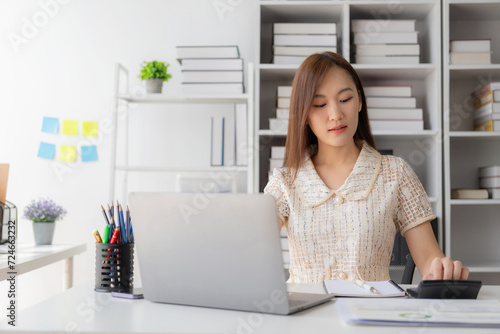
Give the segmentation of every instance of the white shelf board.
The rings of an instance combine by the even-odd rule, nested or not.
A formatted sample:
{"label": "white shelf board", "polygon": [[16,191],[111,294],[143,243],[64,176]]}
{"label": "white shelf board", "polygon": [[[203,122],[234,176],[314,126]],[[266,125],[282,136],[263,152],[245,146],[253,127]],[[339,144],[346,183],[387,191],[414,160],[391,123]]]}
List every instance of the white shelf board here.
{"label": "white shelf board", "polygon": [[448,135],[452,138],[465,138],[476,139],[489,138],[493,138],[497,137],[500,138],[500,131],[450,131]]}
{"label": "white shelf board", "polygon": [[500,272],[500,262],[486,261],[476,261],[466,262],[465,260],[464,265],[469,268],[470,272],[482,272],[484,273],[489,272],[487,273],[494,272]]}
{"label": "white shelf board", "polygon": [[439,135],[440,131],[438,130],[433,130],[411,131],[397,131],[391,130],[393,131],[385,130],[376,130],[372,131],[373,136],[378,137],[390,137],[394,139],[398,139],[399,138],[403,139],[412,138],[421,138],[432,137],[438,135]]}
{"label": "white shelf board", "polygon": [[450,205],[500,205],[500,199],[451,199],[450,201]]}
{"label": "white shelf board", "polygon": [[135,166],[126,166],[120,165],[116,166],[116,170],[122,171],[135,172],[196,172],[228,172],[232,173],[247,172],[249,167],[245,166],[224,166],[202,167],[198,168],[178,167],[157,167]]}
{"label": "white shelf board", "polygon": [[127,95],[120,95],[119,98],[128,102],[137,103],[244,103],[248,102],[249,94],[225,94],[223,95],[219,94],[209,95],[206,94],[202,95],[181,95],[183,94],[176,95],[158,94],[156,95],[147,95],[143,97],[134,97]]}

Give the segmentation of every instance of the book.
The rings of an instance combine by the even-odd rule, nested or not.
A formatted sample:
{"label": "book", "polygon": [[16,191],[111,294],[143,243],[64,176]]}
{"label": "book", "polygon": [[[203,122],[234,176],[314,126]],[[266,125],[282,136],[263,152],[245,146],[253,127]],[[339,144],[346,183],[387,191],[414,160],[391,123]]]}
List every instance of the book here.
{"label": "book", "polygon": [[239,58],[229,59],[220,59],[215,58],[211,59],[181,59],[181,70],[191,70],[195,71],[208,70],[216,71],[220,70],[235,71],[243,71],[243,59]]}
{"label": "book", "polygon": [[273,45],[274,55],[289,56],[308,56],[315,53],[321,53],[326,51],[330,51],[336,53],[338,49],[334,46],[279,46]]}
{"label": "book", "polygon": [[235,120],[234,116],[232,117],[224,117],[224,132],[223,139],[224,137],[223,151],[224,149],[223,158],[223,166],[234,166],[236,162],[236,133],[235,126],[236,128]]}
{"label": "book", "polygon": [[367,96],[366,99],[367,107],[370,108],[416,108],[416,97],[387,97],[371,96]]}
{"label": "book", "polygon": [[285,151],[285,146],[271,146],[271,158],[274,159],[284,159]]}
{"label": "book", "polygon": [[185,83],[181,85],[182,93],[191,94],[240,94],[244,92],[244,88],[243,83]]}
{"label": "book", "polygon": [[451,199],[488,199],[488,191],[485,189],[452,189],[451,192]]}
{"label": "book", "polygon": [[292,34],[289,35],[274,35],[274,45],[277,46],[327,46],[336,47],[337,43],[337,35],[310,35]]}
{"label": "book", "polygon": [[289,119],[289,108],[276,108],[276,118],[281,119]]}
{"label": "book", "polygon": [[493,90],[485,93],[485,94],[474,97],[474,101],[473,99],[475,109],[478,109],[485,105],[489,104],[493,102],[500,102],[500,90]]}
{"label": "book", "polygon": [[491,114],[487,114],[480,116],[478,116],[474,115],[474,125],[478,125],[483,124],[489,121],[495,121],[500,120],[500,113],[489,113]]}
{"label": "book", "polygon": [[392,19],[388,20],[368,19],[357,19],[355,20],[351,20],[351,31],[355,33],[367,32],[368,33],[373,33],[374,29],[381,32],[411,32],[415,31],[415,24],[416,20],[400,20]]}
{"label": "book", "polygon": [[491,52],[491,39],[471,39],[465,40],[450,40],[450,52]]}
{"label": "book", "polygon": [[270,118],[269,121],[270,130],[275,131],[282,133],[286,133],[288,128],[288,119],[284,119]]}
{"label": "book", "polygon": [[380,131],[420,131],[424,130],[424,124],[423,120],[370,120],[370,124],[371,130]]}
{"label": "book", "polygon": [[474,131],[486,131],[490,132],[495,131],[500,131],[500,120],[489,120],[489,121],[475,125],[474,126]]}
{"label": "book", "polygon": [[224,117],[213,116],[211,119],[211,166],[223,166],[224,138]]}
{"label": "book", "polygon": [[410,32],[397,32],[390,32],[368,33],[354,33],[354,44],[414,44],[418,43],[418,31]]}
{"label": "book", "polygon": [[491,64],[491,52],[450,52],[450,64],[455,65],[472,65],[487,64]]}
{"label": "book", "polygon": [[411,97],[411,93],[412,87],[410,86],[367,86],[363,87],[365,95],[366,96],[392,97]]}
{"label": "book", "polygon": [[400,55],[407,55],[420,56],[420,44],[357,44],[355,51],[357,56],[377,56]]}
{"label": "book", "polygon": [[488,83],[473,93],[473,96],[481,96],[491,91],[496,90],[500,90],[500,82],[490,82]]}
{"label": "book", "polygon": [[243,82],[243,71],[184,71],[184,69],[181,73],[182,77],[182,83],[231,83],[236,82],[238,83]]}
{"label": "book", "polygon": [[480,177],[479,180],[479,187],[481,188],[485,188],[490,189],[488,188],[499,189],[500,187],[500,177]]}
{"label": "book", "polygon": [[289,108],[290,106],[290,98],[288,97],[278,97],[277,100],[277,107],[280,108]]}
{"label": "book", "polygon": [[356,56],[356,63],[363,64],[420,64],[420,56]]}
{"label": "book", "polygon": [[383,281],[366,281],[365,283],[375,288],[380,293],[376,294],[362,287],[357,286],[354,281],[336,280],[324,280],[324,286],[327,292],[339,297],[379,297],[402,297],[406,296],[405,291],[397,284],[393,280]]}
{"label": "book", "polygon": [[248,166],[248,125],[247,104],[236,103],[235,106],[235,135],[236,157],[236,166]]}
{"label": "book", "polygon": [[[474,118],[479,118],[486,115],[496,114],[500,114],[500,102],[495,102],[491,101],[491,103],[487,103],[479,107],[474,110]],[[493,120],[497,117],[492,117]]]}
{"label": "book", "polygon": [[479,177],[500,177],[500,166],[489,166],[485,167],[480,167],[479,170]]}
{"label": "book", "polygon": [[277,89],[277,96],[280,97],[285,97],[289,98],[291,97],[292,87],[293,86],[278,86]]}
{"label": "book", "polygon": [[183,59],[194,58],[240,58],[238,46],[208,46],[176,46],[177,58],[181,64]]}
{"label": "book", "polygon": [[367,110],[368,114],[368,118],[371,120],[423,120],[423,110],[420,108],[368,108]]}
{"label": "book", "polygon": [[276,34],[336,34],[336,23],[273,23],[273,33]]}
{"label": "book", "polygon": [[273,64],[290,65],[295,65],[300,64],[308,57],[306,56],[286,56],[277,55],[273,56]]}

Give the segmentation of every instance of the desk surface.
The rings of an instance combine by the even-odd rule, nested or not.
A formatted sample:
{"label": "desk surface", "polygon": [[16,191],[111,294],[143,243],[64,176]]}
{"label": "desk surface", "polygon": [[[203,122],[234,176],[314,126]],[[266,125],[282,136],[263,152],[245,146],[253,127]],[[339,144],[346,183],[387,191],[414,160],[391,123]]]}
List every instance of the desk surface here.
{"label": "desk surface", "polygon": [[[8,331],[14,333],[66,332],[103,333],[233,333],[241,334],[278,333],[313,333],[317,334],[328,333],[373,333],[377,334],[404,333],[471,333],[471,328],[418,327],[382,326],[364,326],[347,324],[340,319],[335,307],[334,301],[288,316],[283,316],[195,307],[155,303],[144,300],[130,300],[111,297],[110,293],[97,293],[93,291],[94,282],[86,282],[53,297],[18,314],[15,328],[7,324],[7,319],[0,322],[0,331]],[[500,286],[482,286],[479,299],[500,299]],[[294,291],[323,293],[322,285],[291,285],[289,290]],[[498,329],[473,329],[482,333],[498,333]]]}
{"label": "desk surface", "polygon": [[[34,244],[17,244],[15,251],[15,272],[20,275],[25,273],[73,256],[83,252],[86,250],[86,244],[82,243],[83,244],[62,244],[37,246]],[[3,251],[0,255],[0,281],[7,279],[11,275],[7,273],[13,271],[9,269],[8,261],[9,257]],[[6,250],[5,245],[0,250]]]}

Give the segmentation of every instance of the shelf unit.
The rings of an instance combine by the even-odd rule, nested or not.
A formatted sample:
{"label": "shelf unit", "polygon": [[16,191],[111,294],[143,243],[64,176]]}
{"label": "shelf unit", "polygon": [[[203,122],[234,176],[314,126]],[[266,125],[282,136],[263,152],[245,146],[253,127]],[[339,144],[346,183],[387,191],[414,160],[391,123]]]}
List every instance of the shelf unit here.
{"label": "shelf unit", "polygon": [[[472,100],[471,93],[488,82],[493,81],[500,81],[500,37],[498,33],[500,26],[500,1],[455,1],[443,1],[443,78],[444,170],[445,234],[446,255],[459,259],[470,268],[472,277],[497,282],[500,278],[500,245],[497,237],[500,233],[500,200],[463,200],[451,199],[451,188],[478,188],[478,167],[500,164],[500,132],[473,132]],[[462,39],[484,39],[491,38],[492,56],[492,65],[449,65],[449,40]]]}
{"label": "shelf unit", "polygon": [[[113,124],[116,125],[112,136],[109,198],[111,202],[119,196],[125,204],[129,188],[129,173],[204,173],[209,174],[214,173],[221,174],[226,173],[231,175],[239,173],[246,173],[246,186],[247,192],[251,193],[253,189],[253,162],[251,145],[254,141],[253,106],[254,99],[253,92],[254,83],[253,79],[254,67],[250,62],[247,67],[246,93],[242,94],[187,95],[183,94],[172,95],[164,94],[146,95],[140,89],[134,95],[129,91],[128,70],[121,64],[116,64],[115,99],[115,107],[113,115]],[[131,120],[130,116],[132,112],[141,112],[139,106],[153,104],[165,107],[164,113],[173,112],[166,107],[185,104],[247,104],[247,150],[248,166],[210,166],[209,160],[205,166],[196,167],[182,166],[166,166],[131,164],[129,155],[131,146],[130,135]],[[117,172],[122,172],[122,179],[117,182]],[[163,155],[170,152],[162,152]],[[131,105],[135,107],[132,111]]]}
{"label": "shelf unit", "polygon": [[419,37],[421,56],[420,64],[410,65],[386,64],[377,65],[367,64],[353,64],[364,85],[412,85],[412,95],[417,98],[417,107],[424,109],[424,130],[411,132],[395,131],[373,131],[377,149],[392,149],[395,155],[402,157],[412,166],[430,197],[434,212],[439,219],[438,230],[438,238],[441,246],[443,241],[442,230],[443,207],[442,196],[442,128],[441,61],[441,1],[414,1],[391,3],[380,1],[360,1],[356,0],[336,1],[259,1],[257,32],[260,37],[256,50],[255,97],[255,140],[254,191],[262,192],[268,179],[270,147],[276,145],[285,145],[286,131],[269,131],[268,119],[274,117],[277,85],[291,85],[298,65],[280,65],[272,64],[272,26],[274,22],[337,23],[337,52],[351,62],[351,42],[350,23],[352,19],[379,19],[382,25],[385,19],[415,19]]}

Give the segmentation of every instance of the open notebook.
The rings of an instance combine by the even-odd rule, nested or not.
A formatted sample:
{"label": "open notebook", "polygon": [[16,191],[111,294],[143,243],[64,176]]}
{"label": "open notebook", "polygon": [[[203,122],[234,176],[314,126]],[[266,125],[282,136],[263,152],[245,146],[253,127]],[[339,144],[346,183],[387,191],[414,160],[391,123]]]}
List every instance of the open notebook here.
{"label": "open notebook", "polygon": [[365,283],[375,288],[380,293],[376,294],[362,287],[355,285],[354,281],[334,280],[324,280],[324,286],[328,293],[333,294],[337,297],[402,297],[406,296],[405,291],[396,283],[391,280],[385,281],[366,281]]}

